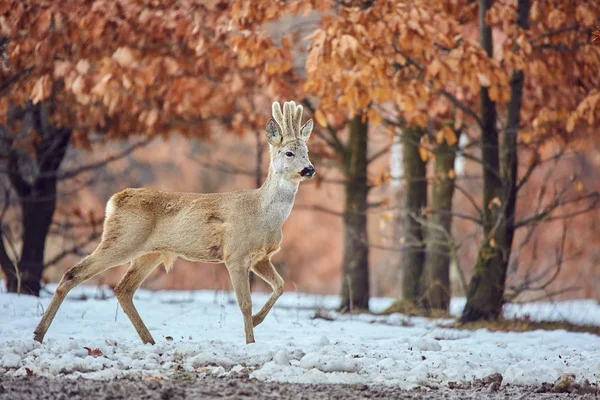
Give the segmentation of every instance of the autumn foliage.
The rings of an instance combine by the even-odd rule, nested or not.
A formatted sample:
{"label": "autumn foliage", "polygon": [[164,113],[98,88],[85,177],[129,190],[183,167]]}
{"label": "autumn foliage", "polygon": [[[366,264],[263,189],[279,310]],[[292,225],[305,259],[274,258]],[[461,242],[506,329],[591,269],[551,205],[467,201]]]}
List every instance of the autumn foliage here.
{"label": "autumn foliage", "polygon": [[[266,121],[262,108],[254,107],[255,95],[270,95],[269,89],[282,94],[283,79],[289,70],[289,51],[285,48],[273,48],[257,42],[253,54],[239,56],[232,49],[243,40],[241,36],[232,42],[229,26],[228,2],[162,1],[145,2],[129,1],[76,1],[62,0],[42,2],[4,1],[0,7],[0,35],[11,38],[5,49],[10,61],[0,71],[0,80],[20,79],[9,88],[10,93],[0,99],[0,118],[5,122],[9,103],[22,104],[30,99],[34,104],[50,99],[60,105],[52,117],[57,126],[74,127],[74,143],[86,145],[89,132],[102,132],[110,138],[121,138],[133,134],[169,136],[174,133],[204,138],[210,133],[208,120],[220,118],[239,132],[264,125]],[[265,89],[264,94],[257,91],[257,85]]]}

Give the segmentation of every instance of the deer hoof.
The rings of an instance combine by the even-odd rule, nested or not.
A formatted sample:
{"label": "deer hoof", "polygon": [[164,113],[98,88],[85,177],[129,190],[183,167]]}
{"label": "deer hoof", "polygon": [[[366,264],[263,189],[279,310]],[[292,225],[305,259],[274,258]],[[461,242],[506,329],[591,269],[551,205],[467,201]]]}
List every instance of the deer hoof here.
{"label": "deer hoof", "polygon": [[41,343],[43,342],[44,334],[35,329],[33,339],[38,342]]}

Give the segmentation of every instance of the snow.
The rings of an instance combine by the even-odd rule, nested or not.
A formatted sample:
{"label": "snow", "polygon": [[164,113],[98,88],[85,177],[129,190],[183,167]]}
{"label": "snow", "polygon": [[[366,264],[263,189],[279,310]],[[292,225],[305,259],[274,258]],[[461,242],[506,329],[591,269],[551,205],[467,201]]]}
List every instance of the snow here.
{"label": "snow", "polygon": [[[318,296],[286,292],[263,323],[255,329],[256,344],[245,345],[242,318],[232,293],[208,291],[186,292],[154,292],[139,290],[133,300],[157,343],[153,346],[142,344],[129,320],[118,307],[114,297],[103,300],[97,298],[98,288],[78,287],[72,291],[61,307],[42,344],[32,341],[32,333],[50,299],[49,295],[39,298],[0,293],[0,375],[26,375],[28,370],[39,376],[96,379],[106,380],[121,377],[161,377],[167,379],[175,374],[188,372],[221,376],[249,371],[250,377],[261,380],[306,383],[381,384],[410,388],[418,386],[442,386],[452,382],[469,382],[498,372],[504,376],[503,384],[527,385],[553,382],[564,373],[574,373],[578,378],[598,382],[600,374],[600,338],[591,334],[561,331],[500,332],[456,330],[444,327],[448,319],[426,319],[395,314],[388,316],[336,314],[333,310],[340,300],[335,296]],[[533,319],[560,320],[600,325],[600,306],[591,300],[507,306],[506,316],[528,316]],[[373,311],[384,310],[393,300],[378,298],[371,301]],[[253,293],[255,312],[267,300],[268,294]],[[465,299],[454,299],[450,308],[453,314],[460,314]],[[84,347],[101,350],[102,356],[92,357]],[[314,317],[317,310],[332,317],[334,321]],[[84,293],[88,300],[78,300]]]}

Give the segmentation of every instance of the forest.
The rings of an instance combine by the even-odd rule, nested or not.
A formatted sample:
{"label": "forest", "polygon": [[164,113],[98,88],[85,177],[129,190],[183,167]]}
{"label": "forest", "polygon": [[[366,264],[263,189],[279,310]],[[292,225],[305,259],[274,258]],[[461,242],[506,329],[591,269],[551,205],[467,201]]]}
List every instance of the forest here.
{"label": "forest", "polygon": [[600,387],[600,1],[583,0],[1,0],[0,9],[0,400],[41,398],[98,399],[348,399],[397,398],[410,399],[521,399],[598,398]]}
{"label": "forest", "polygon": [[[181,191],[220,191],[258,187],[266,176],[268,147],[263,137],[273,101],[295,100],[317,124],[309,148],[318,173],[314,181],[302,188],[290,221],[284,228],[284,247],[277,260],[290,290],[339,294],[339,311],[368,310],[371,297],[385,296],[398,298],[388,309],[419,315],[447,314],[452,296],[466,296],[462,322],[499,318],[504,304],[541,299],[596,298],[600,274],[598,190],[600,94],[600,40],[598,34],[600,3],[585,1],[465,1],[257,1],[6,1],[0,4],[0,183],[2,200],[0,214],[0,263],[8,292],[36,295],[97,245],[102,232],[103,206],[110,195],[124,188],[148,186]],[[179,260],[170,278],[161,270],[148,279],[162,288],[181,289],[184,281],[197,280],[197,288],[228,288],[221,271],[208,266],[191,268]],[[114,287],[114,278],[95,281]]]}

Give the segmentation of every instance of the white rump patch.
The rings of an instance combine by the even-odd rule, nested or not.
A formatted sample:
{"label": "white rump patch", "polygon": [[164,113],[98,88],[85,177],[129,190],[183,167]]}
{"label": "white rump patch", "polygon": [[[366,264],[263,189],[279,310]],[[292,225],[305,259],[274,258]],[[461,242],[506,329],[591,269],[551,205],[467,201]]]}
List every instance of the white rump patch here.
{"label": "white rump patch", "polygon": [[107,219],[114,213],[115,209],[114,203],[113,202],[113,198],[111,197],[107,203],[105,209],[105,219]]}

